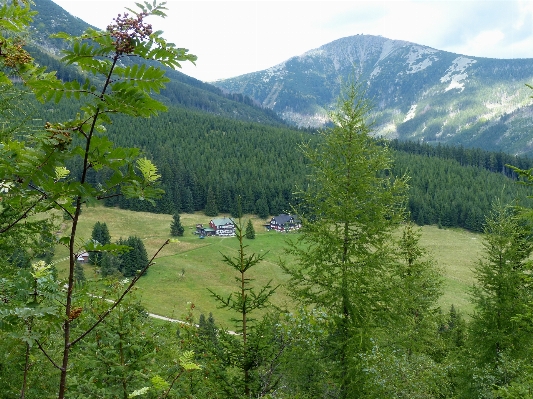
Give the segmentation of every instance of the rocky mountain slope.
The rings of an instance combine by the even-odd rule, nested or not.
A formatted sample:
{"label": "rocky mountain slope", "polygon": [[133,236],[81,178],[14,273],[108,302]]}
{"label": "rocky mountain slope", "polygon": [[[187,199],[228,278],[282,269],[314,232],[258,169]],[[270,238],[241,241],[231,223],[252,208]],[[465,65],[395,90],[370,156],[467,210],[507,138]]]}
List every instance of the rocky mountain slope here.
{"label": "rocky mountain slope", "polygon": [[379,36],[357,35],[337,40],[293,58],[266,70],[213,83],[224,91],[241,93],[252,98],[264,106],[273,110],[285,120],[299,126],[322,127],[328,122],[327,112],[334,106],[343,82],[355,76],[366,90],[374,105],[375,130],[377,135],[406,140],[420,140],[426,142],[443,142],[521,154],[533,152],[532,102],[530,97],[533,93],[525,84],[533,82],[533,59],[491,59],[455,54],[404,41],[392,40]]}

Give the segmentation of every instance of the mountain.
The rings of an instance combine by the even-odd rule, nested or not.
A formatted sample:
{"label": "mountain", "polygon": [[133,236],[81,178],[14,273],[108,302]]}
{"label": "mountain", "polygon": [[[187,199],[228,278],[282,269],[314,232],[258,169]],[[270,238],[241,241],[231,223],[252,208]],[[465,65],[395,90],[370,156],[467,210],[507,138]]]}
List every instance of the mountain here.
{"label": "mountain", "polygon": [[[178,71],[166,68],[166,74],[171,80],[165,90],[161,92],[161,100],[167,104],[206,112],[215,115],[251,122],[257,122],[272,125],[285,125],[284,121],[273,111],[266,107],[258,106],[251,98],[238,94],[225,94],[221,89],[188,76]],[[56,39],[51,39],[49,35],[60,32],[66,32],[72,35],[78,35],[91,26],[82,20],[70,14],[51,0],[34,0],[34,10],[38,12],[31,26],[31,39],[29,45],[29,51],[38,63],[58,72],[59,77],[68,80],[77,79],[82,80],[75,67],[66,67],[60,63],[61,51],[64,47],[63,41]],[[194,48],[190,52],[194,54]]]}
{"label": "mountain", "polygon": [[288,122],[300,126],[323,127],[328,121],[327,112],[335,105],[342,82],[355,76],[365,89],[374,106],[375,131],[377,135],[404,140],[419,140],[425,142],[439,142],[495,150],[502,150],[516,154],[533,154],[533,141],[531,116],[533,111],[530,96],[533,92],[524,85],[533,81],[533,59],[495,59],[466,56],[438,50],[406,41],[392,40],[379,36],[357,35],[337,40],[265,70],[212,83],[227,92],[237,92],[250,97],[265,107],[270,108]]}

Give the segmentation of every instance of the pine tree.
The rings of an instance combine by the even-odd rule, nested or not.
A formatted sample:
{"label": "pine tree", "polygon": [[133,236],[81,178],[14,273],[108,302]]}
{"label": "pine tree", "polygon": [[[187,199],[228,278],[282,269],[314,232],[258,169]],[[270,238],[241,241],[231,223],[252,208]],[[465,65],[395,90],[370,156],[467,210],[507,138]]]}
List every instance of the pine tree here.
{"label": "pine tree", "polygon": [[170,227],[170,234],[173,236],[183,236],[184,234],[184,228],[180,220],[180,215],[176,213],[173,216],[173,220]]}
{"label": "pine tree", "polygon": [[245,237],[248,239],[255,239],[255,230],[252,223],[251,219],[249,219],[246,228]]}

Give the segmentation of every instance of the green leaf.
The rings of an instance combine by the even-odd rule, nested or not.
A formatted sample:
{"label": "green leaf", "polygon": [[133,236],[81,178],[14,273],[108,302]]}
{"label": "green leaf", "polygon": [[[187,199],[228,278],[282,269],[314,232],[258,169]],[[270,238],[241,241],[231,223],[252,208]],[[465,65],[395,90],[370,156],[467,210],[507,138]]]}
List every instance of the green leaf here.
{"label": "green leaf", "polygon": [[59,166],[55,168],[55,173],[57,181],[66,177],[70,174],[70,172],[66,167],[62,166]]}
{"label": "green leaf", "polygon": [[160,179],[161,175],[157,174],[157,168],[151,161],[146,158],[142,158],[137,160],[137,166],[143,176],[144,180],[148,182],[148,183],[152,183]]}
{"label": "green leaf", "polygon": [[179,363],[182,368],[187,371],[198,370],[202,368],[199,365],[194,362],[194,352],[192,351],[185,351],[179,358]]}

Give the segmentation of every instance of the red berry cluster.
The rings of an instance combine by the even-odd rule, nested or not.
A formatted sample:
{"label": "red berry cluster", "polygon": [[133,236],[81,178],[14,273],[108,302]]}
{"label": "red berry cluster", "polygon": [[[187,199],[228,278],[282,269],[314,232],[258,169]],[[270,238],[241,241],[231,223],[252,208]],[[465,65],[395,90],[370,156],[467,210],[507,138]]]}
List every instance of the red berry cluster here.
{"label": "red berry cluster", "polygon": [[137,17],[129,17],[129,13],[120,14],[114,19],[115,23],[108,26],[107,30],[114,39],[113,45],[114,45],[118,54],[131,54],[134,50],[136,40],[142,40],[148,37],[152,34],[152,25],[144,23],[143,18],[149,14],[143,12],[135,15]]}
{"label": "red berry cluster", "polygon": [[23,47],[25,43],[20,41],[18,41],[10,45],[2,41],[0,43],[0,57],[3,57],[4,61],[4,65],[10,68],[15,68],[19,65],[29,64],[33,59],[29,54]]}
{"label": "red berry cluster", "polygon": [[48,138],[51,145],[58,149],[58,150],[62,151],[66,150],[72,141],[70,133],[59,125],[58,124],[54,125],[49,122],[46,122],[45,129],[49,134]]}

